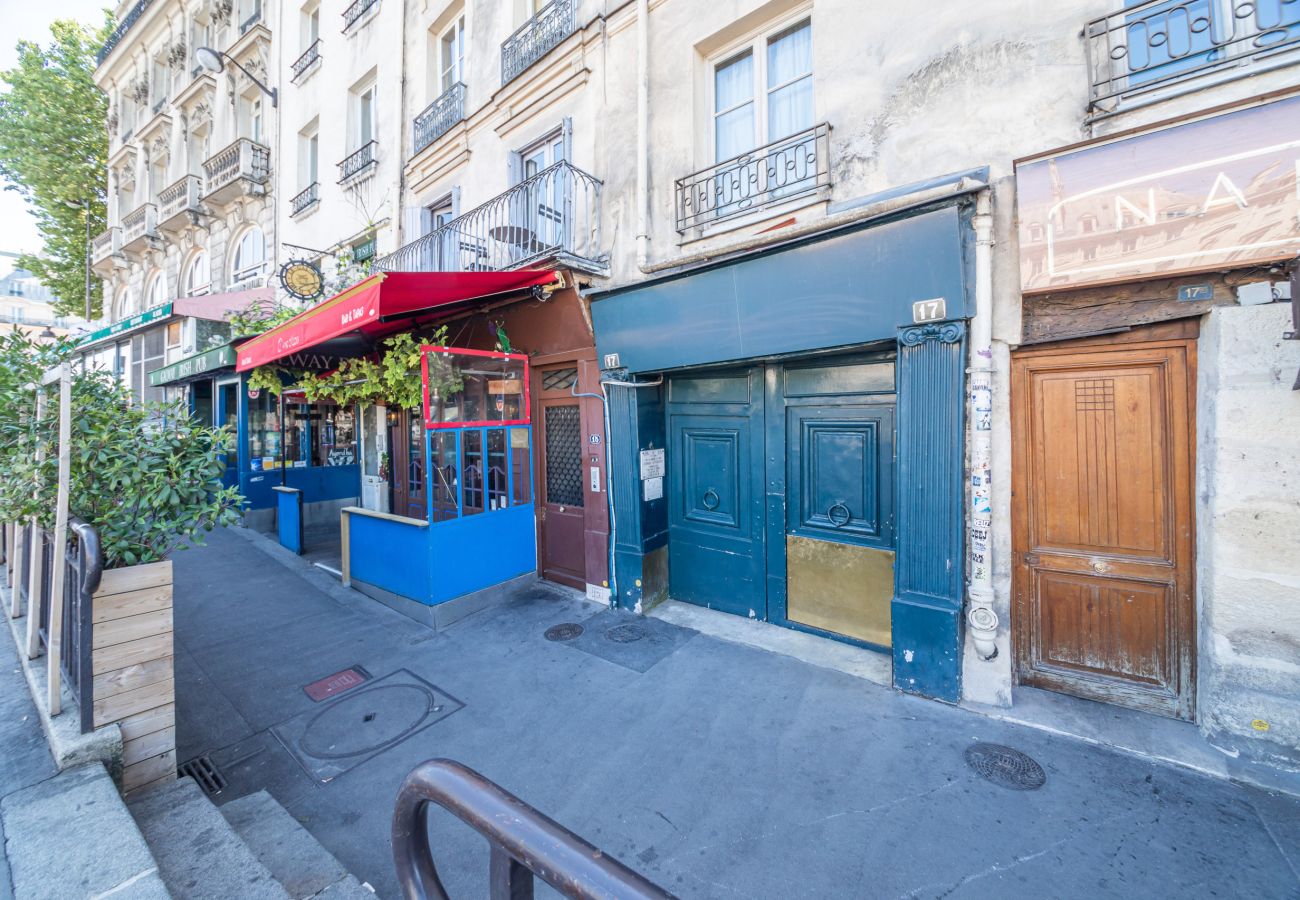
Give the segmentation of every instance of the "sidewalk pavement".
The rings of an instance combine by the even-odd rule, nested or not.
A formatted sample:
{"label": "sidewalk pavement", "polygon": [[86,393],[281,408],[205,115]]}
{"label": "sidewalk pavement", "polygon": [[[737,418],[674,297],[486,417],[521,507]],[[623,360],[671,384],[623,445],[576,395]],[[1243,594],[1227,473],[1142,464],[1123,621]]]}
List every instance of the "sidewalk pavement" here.
{"label": "sidewalk pavement", "polygon": [[[208,754],[228,781],[219,803],[266,788],[357,876],[386,897],[398,897],[388,836],[393,802],[400,781],[419,761],[439,755],[462,761],[682,898],[1251,896],[1254,900],[1300,897],[1300,801],[894,692],[855,677],[650,619],[626,618],[544,584],[512,605],[481,611],[438,634],[339,584],[334,577],[244,529],[228,529],[174,559],[179,760]],[[440,809],[431,816],[435,858],[451,896],[483,896],[489,858],[484,840]],[[977,740],[1012,746],[1040,762],[1047,781],[1039,790],[1011,790],[981,778],[964,762],[964,752]],[[356,666],[372,680],[318,704],[305,693],[304,685]],[[564,643],[545,639],[548,627],[585,622],[584,636]]]}

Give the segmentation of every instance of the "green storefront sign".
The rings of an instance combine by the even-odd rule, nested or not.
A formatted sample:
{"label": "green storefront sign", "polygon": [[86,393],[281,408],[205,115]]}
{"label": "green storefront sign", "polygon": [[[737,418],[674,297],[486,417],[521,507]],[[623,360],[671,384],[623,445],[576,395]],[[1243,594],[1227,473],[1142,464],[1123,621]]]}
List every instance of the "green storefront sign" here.
{"label": "green storefront sign", "polygon": [[80,345],[84,346],[131,331],[148,324],[171,316],[173,311],[173,304],[169,302],[150,309],[131,317],[120,321],[91,333],[81,340]]}
{"label": "green storefront sign", "polygon": [[148,376],[150,386],[156,387],[202,374],[206,372],[236,365],[236,354],[234,349],[229,343],[181,360],[150,372]]}

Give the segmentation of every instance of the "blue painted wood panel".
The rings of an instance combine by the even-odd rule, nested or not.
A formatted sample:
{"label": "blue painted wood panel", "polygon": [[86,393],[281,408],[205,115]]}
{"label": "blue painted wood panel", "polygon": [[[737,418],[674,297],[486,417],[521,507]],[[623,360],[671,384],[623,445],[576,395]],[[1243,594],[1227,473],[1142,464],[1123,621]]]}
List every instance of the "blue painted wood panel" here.
{"label": "blue painted wood panel", "polygon": [[805,537],[886,548],[893,547],[893,410],[891,406],[817,405],[795,405],[787,409],[788,423],[785,448],[788,472],[787,532]]}
{"label": "blue painted wood panel", "polygon": [[599,354],[619,353],[622,365],[637,373],[893,340],[900,324],[912,321],[912,302],[943,297],[950,317],[965,318],[969,305],[961,210],[954,205],[771,252],[596,297],[592,307]]}
{"label": "blue painted wood panel", "polygon": [[536,570],[537,565],[535,508],[532,502],[502,509],[467,516],[432,525],[426,530],[430,536],[431,572],[427,603],[437,604]]}
{"label": "blue painted wood panel", "polygon": [[274,492],[276,503],[276,519],[279,544],[298,555],[303,552],[303,518],[302,514],[303,496],[301,492],[293,488],[277,487]]}
{"label": "blue painted wood panel", "polygon": [[762,446],[762,370],[757,368],[715,376],[676,378],[669,383],[667,488],[669,511],[670,594],[673,598],[741,615],[766,618]]}
{"label": "blue painted wood panel", "polygon": [[397,595],[428,604],[431,591],[430,567],[431,561],[430,526],[422,526],[371,516],[351,514],[349,518],[349,565],[351,578],[374,585]]}

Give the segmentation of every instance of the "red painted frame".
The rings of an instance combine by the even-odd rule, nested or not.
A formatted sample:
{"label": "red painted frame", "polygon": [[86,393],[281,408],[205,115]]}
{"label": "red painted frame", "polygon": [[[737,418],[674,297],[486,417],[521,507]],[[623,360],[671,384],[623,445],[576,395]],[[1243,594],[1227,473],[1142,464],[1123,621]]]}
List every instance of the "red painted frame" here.
{"label": "red painted frame", "polygon": [[[422,398],[424,409],[424,423],[427,430],[522,425],[531,425],[531,405],[530,372],[528,356],[524,354],[498,352],[456,347],[445,347],[433,345],[421,345]],[[438,353],[464,355],[498,359],[522,361],[523,370],[524,418],[520,419],[435,423],[430,421],[429,387],[428,382],[428,357],[429,353]]]}

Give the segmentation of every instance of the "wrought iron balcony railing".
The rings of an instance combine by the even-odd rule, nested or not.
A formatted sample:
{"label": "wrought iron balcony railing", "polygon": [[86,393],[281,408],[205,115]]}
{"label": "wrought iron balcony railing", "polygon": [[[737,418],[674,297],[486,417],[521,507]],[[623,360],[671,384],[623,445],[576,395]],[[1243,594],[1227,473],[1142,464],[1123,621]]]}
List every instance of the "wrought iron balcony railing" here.
{"label": "wrought iron balcony railing", "polygon": [[314,182],[291,199],[291,217],[297,216],[319,201],[319,182]]}
{"label": "wrought iron balcony railing", "polygon": [[343,14],[344,24],[343,32],[345,32],[353,26],[368,10],[379,2],[379,0],[354,0],[345,10]]}
{"label": "wrought iron balcony railing", "polygon": [[1090,76],[1090,98],[1093,109],[1108,100],[1144,94],[1207,78],[1228,81],[1300,61],[1300,2],[1289,0],[1274,3],[1222,2],[1211,0],[1150,0],[1133,4],[1087,23],[1085,33]]}
{"label": "wrought iron balcony railing", "polygon": [[338,164],[340,172],[339,183],[347,182],[364,174],[373,168],[377,163],[377,141],[371,140],[355,151]]}
{"label": "wrought iron balcony railing", "polygon": [[307,70],[311,65],[320,59],[320,48],[321,42],[318,38],[308,47],[292,65],[292,80],[296,82]]}
{"label": "wrought iron balcony railing", "polygon": [[221,194],[241,180],[263,185],[269,177],[269,149],[246,138],[241,138],[208,159],[204,163],[206,190],[205,196],[211,198]]}
{"label": "wrought iron balcony railing", "polygon": [[676,222],[678,232],[745,214],[800,197],[809,195],[829,186],[829,124],[823,123],[737,157],[721,162],[676,181]]}
{"label": "wrought iron balcony railing", "polygon": [[575,0],[553,0],[511,35],[501,46],[502,84],[507,84],[540,59],[576,30]]}
{"label": "wrought iron balcony railing", "polygon": [[607,264],[600,235],[602,181],[566,162],[558,162],[489,201],[374,262],[377,270],[396,272],[431,272],[496,271],[522,267],[543,259],[552,259],[587,270],[603,271]]}
{"label": "wrought iron balcony railing", "polygon": [[464,118],[464,103],[466,87],[463,83],[457,81],[414,119],[413,128],[413,154],[417,154],[435,141]]}
{"label": "wrought iron balcony railing", "polygon": [[154,0],[139,0],[117,25],[104,44],[96,54],[96,65],[102,64],[107,57],[118,44],[143,13],[151,4]]}

